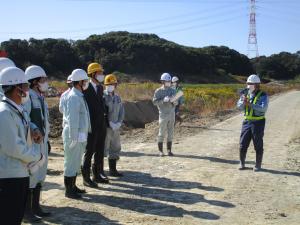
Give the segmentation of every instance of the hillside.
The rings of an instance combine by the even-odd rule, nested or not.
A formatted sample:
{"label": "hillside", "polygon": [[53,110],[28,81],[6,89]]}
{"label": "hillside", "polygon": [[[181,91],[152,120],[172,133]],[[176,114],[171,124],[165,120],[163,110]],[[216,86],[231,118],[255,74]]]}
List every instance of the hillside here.
{"label": "hillside", "polygon": [[85,68],[89,62],[98,61],[103,64],[106,73],[117,71],[139,78],[150,80],[156,80],[161,73],[167,71],[175,75],[179,75],[187,81],[198,82],[212,82],[231,83],[236,81],[227,74],[247,75],[253,72],[251,62],[246,56],[224,46],[219,47],[213,46],[202,48],[194,48],[182,46],[173,42],[168,41],[153,34],[139,34],[124,32],[112,32],[101,35],[92,35],[85,40],[71,41],[60,39],[45,39],[39,40],[31,38],[29,41],[23,40],[13,39],[1,43],[1,49],[6,51],[9,57],[13,59],[17,65],[23,68],[30,64],[37,64],[43,66],[47,72],[56,78],[60,78],[64,77],[77,67]]}
{"label": "hillside", "polygon": [[62,39],[51,39],[49,38],[40,40],[32,38],[28,40],[12,39],[1,43],[0,49],[6,52],[11,59],[15,61],[18,66],[24,69],[29,65],[34,64],[41,65],[51,77],[63,79],[75,68],[86,68],[90,62],[97,61],[103,64],[106,73],[117,72],[130,79],[149,80],[153,81],[158,79],[160,74],[164,72],[169,72],[182,78],[185,82],[202,83],[233,83],[237,82],[232,75],[247,76],[256,71],[259,75],[266,78],[287,79],[293,79],[300,74],[300,62],[299,53],[282,53],[268,57],[262,57],[250,60],[248,57],[234,50],[224,46],[209,46],[201,48],[194,48],[180,45],[161,38],[153,34],[144,34],[124,32],[110,32],[102,35],[92,35],[86,39],[74,41]]}

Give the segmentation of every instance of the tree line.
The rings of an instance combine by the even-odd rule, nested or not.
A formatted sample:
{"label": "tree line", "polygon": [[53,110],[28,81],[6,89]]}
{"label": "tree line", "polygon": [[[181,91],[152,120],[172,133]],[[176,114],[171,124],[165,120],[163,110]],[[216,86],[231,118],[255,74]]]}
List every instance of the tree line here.
{"label": "tree line", "polygon": [[167,71],[185,78],[192,77],[199,80],[204,77],[208,81],[212,78],[216,79],[224,77],[229,77],[229,74],[247,76],[256,71],[264,78],[291,79],[300,74],[300,60],[299,53],[293,54],[284,52],[279,54],[250,60],[247,56],[225,46],[210,46],[202,48],[196,48],[183,46],[163,39],[153,34],[143,34],[124,32],[110,32],[102,35],[91,35],[86,39],[77,41],[62,39],[53,39],[49,38],[40,40],[32,38],[28,40],[12,39],[2,42],[0,46],[0,50],[5,51],[10,58],[21,68],[25,68],[29,65],[34,64],[42,66],[50,75],[56,78],[64,78],[75,68],[86,68],[90,62],[97,61],[103,64],[106,73],[117,71],[137,77],[142,77],[151,80],[156,80],[160,73]]}

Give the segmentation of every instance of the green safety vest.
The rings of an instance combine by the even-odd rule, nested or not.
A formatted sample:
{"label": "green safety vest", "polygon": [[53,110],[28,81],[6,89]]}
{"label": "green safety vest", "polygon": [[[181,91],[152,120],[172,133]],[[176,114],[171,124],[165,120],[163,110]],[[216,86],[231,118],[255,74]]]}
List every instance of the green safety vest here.
{"label": "green safety vest", "polygon": [[[265,116],[257,116],[253,115],[254,111],[252,107],[249,111],[249,107],[247,106],[246,105],[245,112],[245,119],[248,120],[261,120],[265,119]],[[254,99],[253,104],[257,104],[256,103],[260,97],[263,92],[261,91],[259,91],[257,95],[256,95]],[[249,94],[247,97],[250,98]]]}

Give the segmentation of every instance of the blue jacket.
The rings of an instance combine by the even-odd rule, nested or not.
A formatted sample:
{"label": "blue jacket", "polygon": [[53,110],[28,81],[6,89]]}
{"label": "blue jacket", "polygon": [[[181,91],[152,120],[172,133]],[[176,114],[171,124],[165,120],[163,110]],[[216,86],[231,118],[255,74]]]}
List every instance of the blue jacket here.
{"label": "blue jacket", "polygon": [[123,106],[121,98],[116,94],[112,95],[112,96],[108,94],[108,93],[105,89],[104,93],[105,105],[107,106],[108,110],[108,119],[110,122],[117,123],[122,123],[124,119],[125,113],[124,106]]}
{"label": "blue jacket", "polygon": [[[253,94],[248,94],[248,96],[250,99],[250,103],[251,103],[249,108],[251,109],[252,107],[253,111],[253,114],[256,116],[264,116],[267,110],[269,101],[268,95],[267,95],[264,91],[258,99],[256,103],[257,104],[253,104],[254,99],[256,95],[259,92],[257,92]],[[245,95],[241,95],[239,101],[238,99],[237,105],[238,109],[243,110],[245,111],[245,107],[243,99],[244,98],[243,96]],[[247,96],[247,93],[246,94]]]}

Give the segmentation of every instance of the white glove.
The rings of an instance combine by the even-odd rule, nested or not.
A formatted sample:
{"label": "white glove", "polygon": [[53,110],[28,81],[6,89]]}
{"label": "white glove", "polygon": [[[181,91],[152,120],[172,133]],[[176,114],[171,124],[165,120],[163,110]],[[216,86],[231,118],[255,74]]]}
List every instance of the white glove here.
{"label": "white glove", "polygon": [[88,141],[87,140],[87,134],[83,132],[80,132],[78,135],[78,142],[81,143]]}
{"label": "white glove", "polygon": [[28,166],[27,166],[29,170],[30,174],[33,174],[37,172],[44,164],[46,160],[43,154],[41,154],[41,159],[40,157],[39,161],[33,162],[28,164]]}
{"label": "white glove", "polygon": [[171,97],[167,96],[163,99],[163,102],[168,103],[166,102],[170,102],[170,98]]}
{"label": "white glove", "polygon": [[109,125],[112,130],[115,130],[115,123],[114,123],[111,121],[109,121]]}
{"label": "white glove", "polygon": [[74,148],[76,145],[78,141],[76,140],[72,140],[70,146],[69,144],[69,148]]}
{"label": "white glove", "polygon": [[116,128],[116,130],[119,130],[122,125],[123,124],[119,122],[115,124]]}

